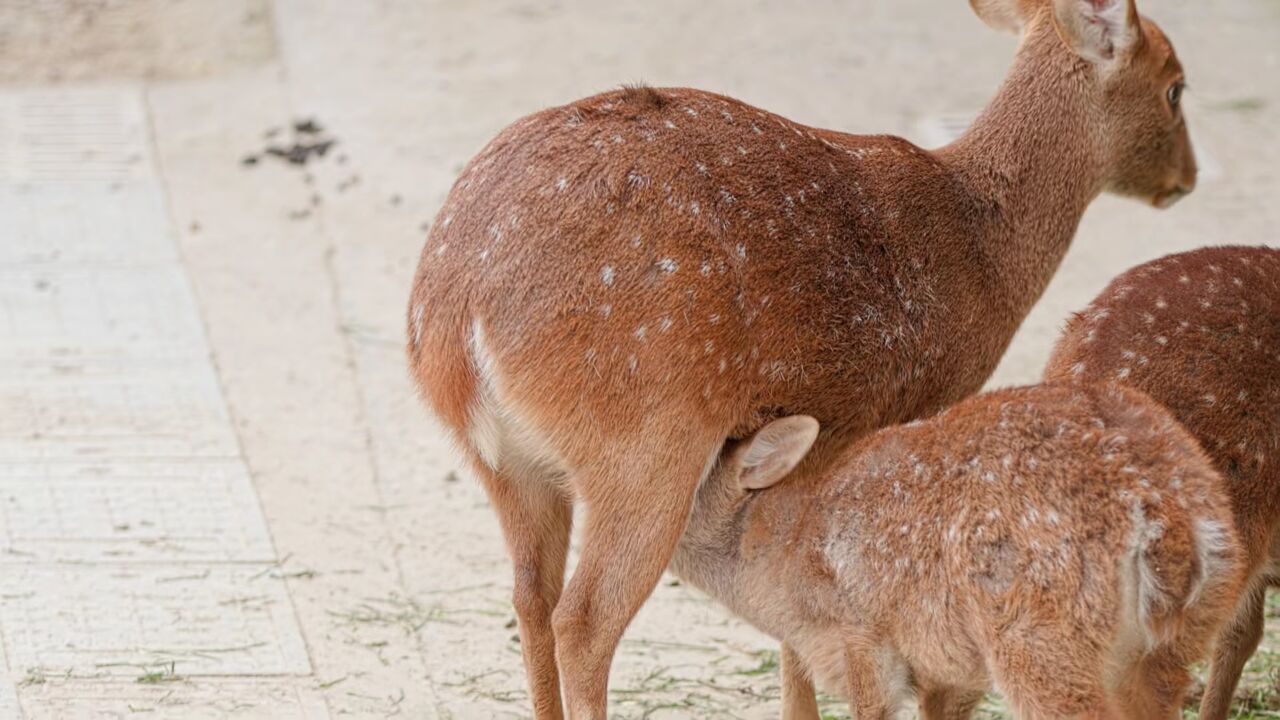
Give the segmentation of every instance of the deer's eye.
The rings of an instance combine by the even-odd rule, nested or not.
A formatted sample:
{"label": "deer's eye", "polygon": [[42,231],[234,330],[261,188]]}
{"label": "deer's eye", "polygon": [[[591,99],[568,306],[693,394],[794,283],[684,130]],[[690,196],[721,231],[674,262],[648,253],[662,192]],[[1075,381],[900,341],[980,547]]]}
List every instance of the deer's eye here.
{"label": "deer's eye", "polygon": [[1176,82],[1167,89],[1167,98],[1171,109],[1175,111],[1179,109],[1180,103],[1185,86],[1184,82]]}

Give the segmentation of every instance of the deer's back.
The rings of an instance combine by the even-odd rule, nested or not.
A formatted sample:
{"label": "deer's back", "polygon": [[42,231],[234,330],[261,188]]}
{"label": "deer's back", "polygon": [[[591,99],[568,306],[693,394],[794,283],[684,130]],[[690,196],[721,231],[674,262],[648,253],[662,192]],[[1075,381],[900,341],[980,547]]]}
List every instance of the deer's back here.
{"label": "deer's back", "polygon": [[[813,414],[826,424],[864,430],[938,406],[978,387],[996,363],[1013,327],[974,337],[953,330],[981,316],[979,264],[965,244],[981,212],[933,156],[895,137],[846,135],[808,128],[728,98],[691,90],[630,89],[601,95],[526,118],[501,133],[463,172],[434,224],[419,267],[411,319],[412,351],[428,357],[433,337],[455,342],[460,333],[432,332],[432,325],[481,321],[491,352],[526,406],[551,407],[546,417],[581,411],[624,424],[676,403],[695,420],[749,427],[773,407]],[[832,398],[863,397],[857,408],[835,405]]]}
{"label": "deer's back", "polygon": [[1166,407],[1194,434],[1227,480],[1240,529],[1251,547],[1263,547],[1280,513],[1280,385],[1280,250],[1261,247],[1215,247],[1174,255],[1138,267],[1115,279],[1090,307],[1072,319],[1050,362],[1048,376],[1125,382],[1144,391]]}

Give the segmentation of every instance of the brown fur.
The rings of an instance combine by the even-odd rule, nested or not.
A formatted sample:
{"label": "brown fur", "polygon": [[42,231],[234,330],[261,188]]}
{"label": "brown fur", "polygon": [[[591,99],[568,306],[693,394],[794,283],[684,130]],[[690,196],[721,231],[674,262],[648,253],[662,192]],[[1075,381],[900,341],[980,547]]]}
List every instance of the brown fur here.
{"label": "brown fur", "polygon": [[[515,591],[535,709],[542,719],[561,716],[560,681],[573,718],[603,716],[609,665],[620,634],[656,583],[680,534],[697,484],[726,437],[740,437],[780,413],[808,412],[823,423],[824,433],[810,465],[878,427],[932,412],[980,387],[1059,264],[1086,206],[1103,189],[1120,189],[1149,200],[1189,189],[1195,173],[1185,129],[1174,116],[1157,128],[1145,119],[1167,105],[1148,66],[1177,62],[1167,44],[1116,61],[1104,74],[1062,43],[1046,6],[1028,24],[1024,43],[1001,92],[968,134],[949,147],[932,153],[890,136],[857,136],[807,127],[726,97],[688,89],[624,89],[532,115],[504,130],[464,170],[433,226],[418,268],[408,318],[410,367],[428,404],[455,434],[494,500],[515,563]],[[560,583],[571,498],[588,507],[582,561],[561,600]]]}
{"label": "brown fur", "polygon": [[1200,717],[1217,720],[1226,719],[1240,672],[1260,640],[1263,621],[1263,593],[1268,582],[1276,583],[1280,564],[1280,250],[1260,247],[1216,247],[1174,255],[1135,268],[1117,278],[1086,310],[1072,318],[1045,373],[1047,378],[1118,381],[1137,387],[1165,405],[1201,443],[1225,479],[1236,522],[1244,544],[1251,581],[1232,624],[1218,640]]}
{"label": "brown fur", "polygon": [[790,479],[759,493],[742,489],[743,448],[729,449],[698,494],[689,527],[673,559],[672,569],[784,643],[786,666],[802,665],[819,685],[850,698],[854,718],[889,718],[905,692],[918,691],[924,718],[967,718],[985,689],[998,686],[1020,718],[1110,717],[1143,720],[1179,718],[1188,664],[1196,659],[1231,609],[1242,578],[1242,560],[1220,479],[1192,437],[1160,406],[1138,392],[1116,387],[1059,384],[1000,391],[965,400],[932,419],[881,431],[854,445],[818,477]]}

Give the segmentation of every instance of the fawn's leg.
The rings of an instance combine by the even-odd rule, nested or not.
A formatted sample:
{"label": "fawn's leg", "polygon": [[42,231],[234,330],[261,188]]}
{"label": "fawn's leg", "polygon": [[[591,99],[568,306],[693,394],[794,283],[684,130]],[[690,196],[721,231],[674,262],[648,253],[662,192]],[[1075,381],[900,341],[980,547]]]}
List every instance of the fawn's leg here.
{"label": "fawn's leg", "polygon": [[513,603],[517,614],[521,646],[535,717],[539,720],[559,720],[563,718],[552,625],[552,615],[561,593],[572,520],[572,506],[570,497],[547,477],[514,474],[508,470],[495,471],[477,460],[474,464],[499,519],[513,565],[514,579]]}
{"label": "fawn's leg", "polygon": [[1233,698],[1241,674],[1245,665],[1257,648],[1264,633],[1265,584],[1257,583],[1256,587],[1249,589],[1239,605],[1236,615],[1220,633],[1215,643],[1208,677],[1198,716],[1203,720],[1224,720],[1229,717]]}
{"label": "fawn's leg", "polygon": [[1191,684],[1191,676],[1184,661],[1173,652],[1158,652],[1142,662],[1137,679],[1138,686],[1127,689],[1119,699],[1119,705],[1127,705],[1128,717],[1156,720],[1180,720],[1187,687]]}
{"label": "fawn's leg", "polygon": [[[1017,627],[996,635],[991,643],[989,664],[995,685],[1001,689],[1015,718],[1026,720],[1119,720],[1127,717],[1113,701],[1102,676],[1108,660],[1095,646],[1079,642],[1079,631],[1071,623],[1049,624],[1042,622],[1032,626]],[[1135,715],[1130,720],[1138,720],[1143,715]],[[1125,680],[1138,677],[1130,673]]]}
{"label": "fawn's leg", "polygon": [[896,699],[889,696],[884,674],[886,670],[877,660],[878,652],[873,642],[857,633],[845,632],[846,691],[853,720],[890,720],[896,705]]}
{"label": "fawn's leg", "polygon": [[802,660],[788,644],[782,643],[780,655],[780,669],[783,701],[782,716],[783,720],[819,720],[820,715],[816,700],[816,692],[807,669]]}
{"label": "fawn's leg", "polygon": [[581,559],[552,617],[568,715],[573,720],[600,720],[606,717],[608,675],[617,644],[628,624],[651,593],[668,564],[687,522],[695,492],[723,443],[723,437],[683,426],[674,436],[644,442],[645,447],[617,452],[575,472],[575,486],[586,508]]}
{"label": "fawn's leg", "polygon": [[922,720],[968,720],[984,697],[984,693],[961,689],[945,688],[931,688],[921,693],[919,703],[919,712]]}

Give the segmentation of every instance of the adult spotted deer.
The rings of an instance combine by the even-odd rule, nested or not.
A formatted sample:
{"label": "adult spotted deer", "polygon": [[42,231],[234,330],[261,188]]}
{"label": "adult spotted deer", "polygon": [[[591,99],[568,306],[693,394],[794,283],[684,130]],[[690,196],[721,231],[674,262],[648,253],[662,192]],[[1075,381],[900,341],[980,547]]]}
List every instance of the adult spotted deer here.
{"label": "adult spotted deer", "polygon": [[[807,467],[878,427],[934,411],[980,387],[1062,259],[1086,206],[1104,189],[1165,206],[1192,189],[1197,171],[1179,105],[1183,74],[1169,41],[1126,0],[989,0],[974,6],[994,26],[1024,28],[1015,63],[997,97],[962,139],[933,153],[892,136],[857,136],[805,126],[726,97],[689,89],[626,88],[537,113],[503,130],[462,172],[433,225],[421,257],[408,312],[408,355],[424,399],[455,437],[493,501],[514,564],[514,601],[534,708],[539,718],[561,717],[561,682],[571,718],[603,717],[609,666],[624,629],[657,582],[683,530],[695,490],[727,438],[742,437],[782,413],[805,413],[825,428]],[[574,500],[586,508],[581,562],[561,595]]]}
{"label": "adult spotted deer", "polygon": [[1166,410],[1139,392],[1119,387],[1059,384],[1001,391],[967,399],[929,420],[882,430],[850,447],[824,471],[762,491],[786,475],[816,437],[818,422],[798,415],[776,420],[727,452],[697,493],[689,526],[672,560],[676,574],[711,594],[753,624],[783,641],[785,717],[818,720],[811,681],[849,699],[853,718],[888,720],[906,695],[917,693],[925,720],[965,719],[992,684],[1002,691],[1017,717],[1047,720],[1174,720],[1179,717],[1188,671],[1233,607],[1244,574],[1225,491],[1208,458]]}
{"label": "adult spotted deer", "polygon": [[1166,406],[1197,439],[1222,474],[1246,555],[1249,581],[1233,618],[1216,643],[1199,717],[1211,720],[1226,719],[1242,669],[1259,644],[1264,628],[1264,595],[1268,584],[1280,583],[1280,250],[1261,247],[1214,247],[1171,256],[1139,266],[1118,277],[1086,310],[1072,318],[1053,355],[1045,376],[1060,379],[1102,380],[1132,384]]}

